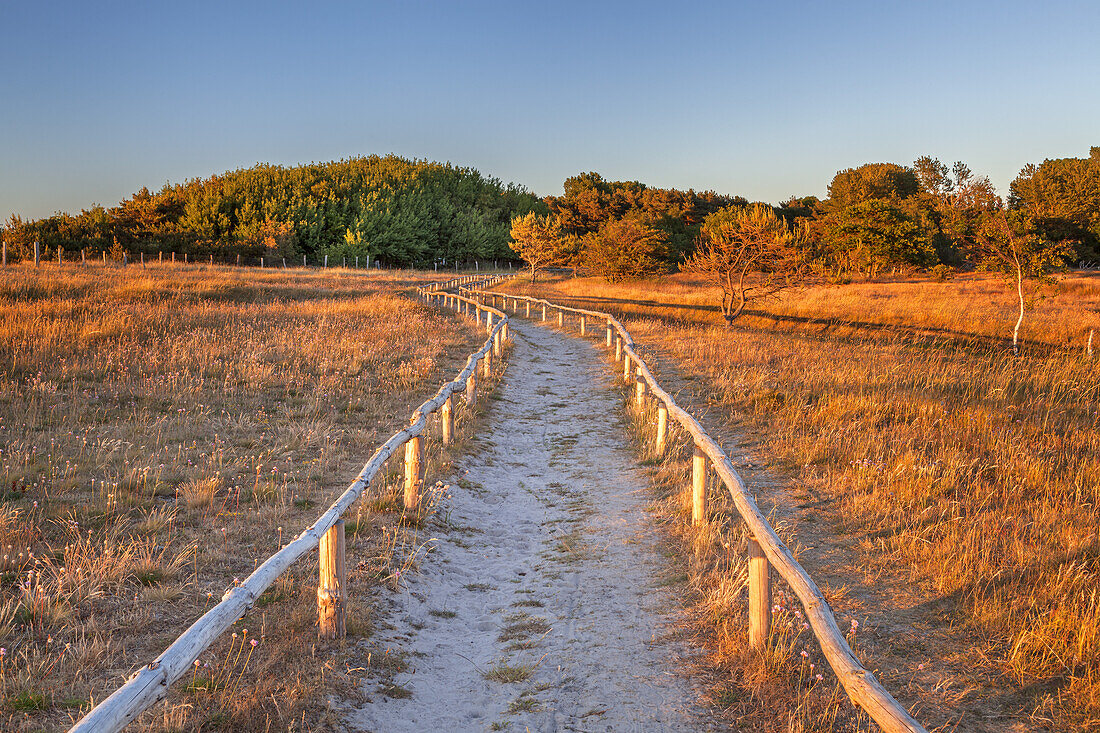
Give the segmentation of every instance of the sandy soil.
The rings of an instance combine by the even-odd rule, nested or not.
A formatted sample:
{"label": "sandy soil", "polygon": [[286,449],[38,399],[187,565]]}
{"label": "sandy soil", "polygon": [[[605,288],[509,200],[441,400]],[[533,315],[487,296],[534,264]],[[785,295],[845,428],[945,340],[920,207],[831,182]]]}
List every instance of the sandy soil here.
{"label": "sandy soil", "polygon": [[434,548],[402,590],[383,601],[381,630],[365,643],[405,657],[408,667],[385,686],[376,681],[367,684],[369,701],[342,711],[351,728],[371,731],[478,730],[587,731],[711,730],[695,706],[691,682],[675,672],[688,648],[675,638],[678,603],[662,586],[658,538],[645,516],[647,476],[630,455],[618,394],[609,389],[613,374],[592,344],[523,322],[514,324],[515,350],[480,444],[465,461],[442,514],[448,526],[439,530]]}

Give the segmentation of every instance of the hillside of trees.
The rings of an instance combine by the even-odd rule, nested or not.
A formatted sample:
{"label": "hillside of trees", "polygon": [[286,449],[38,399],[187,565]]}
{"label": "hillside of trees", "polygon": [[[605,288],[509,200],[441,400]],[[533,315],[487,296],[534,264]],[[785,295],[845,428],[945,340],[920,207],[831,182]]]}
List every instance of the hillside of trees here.
{"label": "hillside of trees", "polygon": [[[287,258],[355,257],[394,266],[427,266],[442,263],[524,259],[539,265],[579,268],[614,280],[679,269],[702,243],[706,218],[751,205],[746,198],[713,192],[654,188],[637,181],[611,181],[592,171],[565,179],[562,195],[540,199],[521,186],[484,176],[474,169],[389,156],[372,156],[292,167],[262,165],[162,188],[157,194],[144,189],[112,208],[96,206],[75,215],[61,213],[31,222],[13,216],[2,233],[12,259],[28,258],[37,239],[45,253],[88,251],[89,255],[168,251],[229,259],[233,256]],[[883,272],[981,265],[973,250],[981,229],[999,212],[1016,212],[1015,221],[1055,247],[1067,264],[1100,260],[1100,148],[1093,147],[1088,158],[1053,159],[1025,166],[1002,201],[986,176],[977,175],[962,161],[949,166],[928,155],[909,164],[869,163],[837,172],[829,185],[827,198],[795,197],[770,208],[788,223],[804,250],[801,264],[835,280],[871,277]],[[516,243],[514,233],[522,230],[530,242]],[[512,220],[524,220],[513,232]]]}
{"label": "hillside of trees", "polygon": [[297,258],[308,254],[314,261],[323,255],[356,257],[398,266],[429,266],[433,263],[515,258],[508,246],[510,219],[531,210],[545,211],[543,202],[523,188],[484,176],[474,169],[389,156],[373,156],[291,167],[261,165],[163,188],[155,193],[143,189],[113,208],[96,206],[75,215],[61,213],[31,222],[13,216],[2,233],[13,259],[28,258],[37,239],[45,252],[88,250],[89,254],[171,251],[225,259],[235,255]]}

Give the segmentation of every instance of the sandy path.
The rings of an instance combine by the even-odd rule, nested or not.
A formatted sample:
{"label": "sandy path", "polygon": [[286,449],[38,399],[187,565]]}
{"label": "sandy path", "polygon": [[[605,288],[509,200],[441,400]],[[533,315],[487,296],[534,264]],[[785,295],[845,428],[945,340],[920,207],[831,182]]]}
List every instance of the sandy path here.
{"label": "sandy path", "polygon": [[[660,585],[656,539],[644,513],[646,477],[628,450],[617,394],[606,388],[613,376],[592,344],[529,324],[514,322],[515,349],[480,447],[463,462],[463,478],[451,491],[449,524],[420,570],[380,611],[384,629],[369,641],[406,654],[410,667],[393,681],[412,695],[404,698],[381,694],[377,682],[368,683],[370,701],[344,713],[351,727],[370,731],[479,730],[674,731],[703,729],[689,682],[675,673],[676,659],[685,648],[668,638],[677,603]],[[488,678],[494,672],[527,678],[508,682]]]}

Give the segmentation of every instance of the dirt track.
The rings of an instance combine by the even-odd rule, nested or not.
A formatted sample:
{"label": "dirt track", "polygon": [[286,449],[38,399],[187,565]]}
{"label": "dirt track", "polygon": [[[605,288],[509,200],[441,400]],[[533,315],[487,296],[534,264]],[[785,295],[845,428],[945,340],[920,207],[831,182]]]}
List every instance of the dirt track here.
{"label": "dirt track", "polygon": [[380,612],[383,630],[369,642],[406,656],[409,665],[386,694],[375,681],[368,686],[369,702],[343,712],[351,727],[368,731],[479,730],[679,731],[707,729],[694,706],[690,682],[675,672],[685,647],[669,637],[676,621],[675,600],[661,586],[657,541],[644,513],[647,479],[629,450],[618,396],[608,387],[613,376],[592,344],[526,323],[513,321],[514,352],[479,445],[466,460],[443,513],[450,521],[419,570]]}

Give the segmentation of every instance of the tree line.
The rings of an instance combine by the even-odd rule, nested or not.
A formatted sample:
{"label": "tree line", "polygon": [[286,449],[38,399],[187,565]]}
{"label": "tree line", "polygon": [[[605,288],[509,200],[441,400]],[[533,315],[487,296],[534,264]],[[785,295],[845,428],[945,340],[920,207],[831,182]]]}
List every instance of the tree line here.
{"label": "tree line", "polygon": [[224,259],[233,255],[281,257],[357,257],[396,266],[429,266],[438,262],[513,259],[509,234],[511,218],[533,210],[545,211],[545,204],[521,186],[504,183],[470,168],[390,156],[372,156],[290,167],[262,165],[164,187],[155,194],[144,188],[112,208],[94,206],[75,215],[63,213],[32,221],[13,215],[1,232],[12,259],[30,259],[36,240],[44,252],[109,252],[119,260],[124,253],[178,252]]}
{"label": "tree line", "polygon": [[[594,172],[567,179],[564,196],[544,198],[548,212],[531,211],[513,221],[512,233],[517,252],[530,264],[580,268],[612,280],[686,268],[699,248],[712,241],[717,231],[728,230],[735,210],[764,207],[786,226],[787,235],[772,232],[777,238],[798,235],[783,247],[797,249],[801,266],[836,281],[873,277],[886,271],[933,270],[941,274],[952,268],[980,266],[989,259],[976,247],[983,225],[1012,211],[1013,226],[1054,247],[1065,264],[1100,259],[1100,148],[1094,147],[1088,159],[1056,159],[1025,167],[1011,185],[1008,199],[1000,198],[987,177],[976,175],[963,161],[949,166],[927,155],[906,166],[893,163],[871,163],[839,171],[829,184],[827,198],[794,197],[776,206],[718,194],[648,188],[637,182],[607,182]],[[776,261],[760,270],[774,271]]]}

